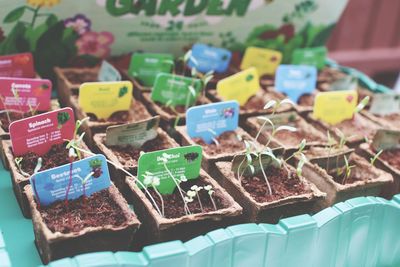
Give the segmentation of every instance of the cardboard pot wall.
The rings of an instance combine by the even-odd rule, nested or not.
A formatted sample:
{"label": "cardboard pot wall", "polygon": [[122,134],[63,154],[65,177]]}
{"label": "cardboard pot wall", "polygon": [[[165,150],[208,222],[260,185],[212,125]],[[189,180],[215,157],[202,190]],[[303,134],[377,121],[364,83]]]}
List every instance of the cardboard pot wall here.
{"label": "cardboard pot wall", "polygon": [[17,0],[12,2],[4,1],[0,2],[0,16],[3,20],[0,30],[0,54],[9,54],[28,51],[33,53],[37,70],[42,75],[49,74],[54,66],[62,66],[88,60],[92,62],[97,58],[143,50],[150,52],[168,52],[180,55],[194,43],[201,42],[227,48],[234,52],[233,62],[247,46],[255,46],[281,50],[284,55],[283,62],[289,62],[294,49],[300,47],[314,47],[324,45],[348,0],[327,1],[321,0],[287,0],[283,1],[271,0],[186,0],[182,1],[152,0],[137,1],[97,0],[85,1],[67,0]]}

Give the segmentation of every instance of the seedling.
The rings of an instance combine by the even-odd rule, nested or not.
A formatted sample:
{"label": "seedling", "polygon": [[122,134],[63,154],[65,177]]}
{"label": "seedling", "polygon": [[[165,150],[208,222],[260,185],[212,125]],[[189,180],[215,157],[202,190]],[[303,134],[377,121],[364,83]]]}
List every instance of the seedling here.
{"label": "seedling", "polygon": [[[299,158],[298,161],[297,167],[296,168],[296,172],[297,176],[301,176],[302,174],[302,170],[305,163],[306,162],[308,161],[306,157],[303,153],[304,150],[306,145],[306,139],[303,139],[300,143],[298,147],[298,150],[294,152],[287,158],[283,161],[287,162],[291,159],[296,156]],[[289,171],[288,172],[288,179],[290,178]]]}
{"label": "seedling", "polygon": [[[84,123],[90,119],[87,117],[81,120],[77,120],[75,126],[74,134],[74,138],[70,140],[64,140],[68,142],[66,146],[66,149],[68,149],[80,146],[80,144],[82,141],[85,134],[86,133],[82,133],[79,137],[78,135],[78,131],[79,129],[83,124]],[[76,150],[76,154],[78,158],[78,159],[82,159],[80,151],[75,149]]]}
{"label": "seedling", "polygon": [[151,187],[158,196],[161,202],[161,214],[164,218],[165,214],[164,208],[165,209],[164,205],[164,201],[162,196],[157,189],[157,188],[160,184],[160,178],[156,176],[152,173],[150,172],[146,172],[144,176],[143,184],[147,187]]}
{"label": "seedling", "polygon": [[194,184],[188,192],[187,191],[188,196],[190,191],[195,193],[196,198],[197,197],[200,207],[200,208],[202,212],[204,211],[202,203],[200,198],[199,193],[203,188],[203,187],[195,185]]}
{"label": "seedling", "polygon": [[[21,157],[16,157],[14,160],[21,174],[26,177],[30,177],[31,175],[28,173],[22,170],[22,164],[23,158]],[[33,174],[37,173],[41,168],[42,166],[43,161],[41,157],[39,157],[36,165],[34,169],[34,173]]]}
{"label": "seedling", "polygon": [[15,99],[16,99],[16,101],[18,104],[19,109],[21,114],[24,114],[24,112],[22,112],[22,110],[20,98],[18,91],[15,87],[13,83],[11,89],[11,90]]}
{"label": "seedling", "polygon": [[208,133],[209,131],[213,136],[212,140],[218,147],[220,144],[217,138],[218,138],[218,136],[216,132],[212,129],[207,129]]}
{"label": "seedling", "polygon": [[329,166],[330,160],[330,156],[334,147],[336,143],[336,141],[332,137],[328,129],[327,134],[327,143],[326,147],[328,150],[328,156],[327,160],[326,167],[327,172],[329,172],[330,164]]}
{"label": "seedling", "polygon": [[84,200],[85,202],[86,196],[86,185],[89,180],[94,174],[94,172],[91,172],[83,178],[80,175],[76,174],[72,177],[80,179],[81,181],[82,186],[83,190],[83,194]]}
{"label": "seedling", "polygon": [[345,184],[346,184],[347,181],[351,174],[352,169],[357,166],[353,165],[350,165],[348,160],[346,156],[344,156],[345,164],[344,168],[338,168],[337,171],[337,176],[343,175],[344,173],[344,178],[342,183]]}
{"label": "seedling", "polygon": [[383,152],[383,150],[381,150],[375,154],[374,157],[370,158],[370,163],[373,167],[375,163],[375,162]]}
{"label": "seedling", "polygon": [[213,207],[216,212],[217,209],[216,204],[213,197],[214,191],[212,186],[210,185],[206,185],[208,186],[204,186],[204,190],[206,190],[209,196],[212,203]]}
{"label": "seedling", "polygon": [[354,110],[354,114],[356,114],[360,112],[368,105],[370,98],[371,97],[367,96],[363,98],[355,108]]}

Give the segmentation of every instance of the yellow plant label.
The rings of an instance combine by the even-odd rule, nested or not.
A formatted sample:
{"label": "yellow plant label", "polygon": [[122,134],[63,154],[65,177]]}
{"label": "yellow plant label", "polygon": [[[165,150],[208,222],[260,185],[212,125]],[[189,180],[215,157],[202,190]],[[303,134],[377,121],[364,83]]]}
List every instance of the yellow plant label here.
{"label": "yellow plant label", "polygon": [[217,87],[217,92],[220,97],[225,101],[234,100],[238,101],[241,106],[245,104],[251,96],[255,95],[260,89],[258,72],[257,72],[256,68],[250,68],[236,74],[226,78],[218,82]]}
{"label": "yellow plant label", "polygon": [[96,115],[97,119],[107,119],[114,113],[118,111],[126,111],[130,109],[132,100],[132,93],[133,87],[131,82],[127,81],[121,81],[119,82],[94,82],[84,83],[80,86],[79,93],[79,104],[83,111],[87,113],[91,113]]}
{"label": "yellow plant label", "polygon": [[266,49],[254,47],[250,47],[246,49],[240,68],[243,70],[251,67],[255,67],[257,69],[260,76],[265,75],[273,75],[280,64],[282,59],[282,53],[276,50]]}
{"label": "yellow plant label", "polygon": [[322,92],[317,94],[314,103],[314,117],[323,121],[329,124],[334,125],[353,117],[355,109],[357,105],[358,97],[357,91],[353,90],[348,90],[344,91]]}

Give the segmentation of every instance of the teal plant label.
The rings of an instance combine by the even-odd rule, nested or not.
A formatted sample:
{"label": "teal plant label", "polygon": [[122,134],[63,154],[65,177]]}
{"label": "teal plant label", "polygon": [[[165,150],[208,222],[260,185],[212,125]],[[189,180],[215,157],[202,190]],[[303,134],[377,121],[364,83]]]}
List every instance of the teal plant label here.
{"label": "teal plant label", "polygon": [[202,88],[202,84],[201,80],[195,78],[191,78],[177,75],[164,73],[160,73],[157,77],[155,82],[151,96],[152,100],[159,102],[165,105],[176,106],[192,106],[196,101],[199,95]]}
{"label": "teal plant label", "polygon": [[143,183],[145,176],[150,174],[160,178],[160,184],[157,188],[161,194],[172,194],[176,187],[176,183],[182,182],[186,180],[196,179],[199,177],[200,173],[202,157],[202,150],[201,146],[188,146],[184,147],[181,147],[145,153],[139,158],[138,165],[138,179]]}
{"label": "teal plant label", "polygon": [[160,116],[155,117],[137,122],[122,125],[112,126],[108,127],[106,131],[106,146],[120,146],[124,147],[127,146],[131,146],[135,148],[141,148],[144,143],[151,140],[155,139],[158,135],[157,130],[159,126]]}
{"label": "teal plant label", "polygon": [[171,73],[173,69],[174,65],[174,57],[170,54],[166,54],[144,53],[136,53],[132,55],[132,56],[128,72],[130,76],[136,78],[142,85],[150,87],[153,86],[156,78],[159,73]]}
{"label": "teal plant label", "polygon": [[327,50],[325,46],[320,46],[322,47],[302,48],[298,48],[293,51],[292,60],[292,64],[299,65],[310,65],[314,66],[318,69],[320,70],[321,69],[325,66],[325,62],[327,54]]}
{"label": "teal plant label", "polygon": [[77,161],[71,163],[37,173],[30,177],[30,181],[37,201],[42,205],[46,206],[58,201],[62,201],[67,198],[70,200],[76,199],[82,196],[89,196],[96,192],[100,191],[107,188],[111,185],[110,177],[106,159],[103,155],[97,155]]}
{"label": "teal plant label", "polygon": [[297,103],[301,96],[305,94],[311,94],[316,89],[317,75],[317,70],[315,67],[311,66],[283,65],[280,65],[277,70],[275,78],[275,84],[276,90],[285,94],[294,102]]}
{"label": "teal plant label", "polygon": [[375,151],[385,150],[398,149],[400,148],[400,131],[383,129],[379,129],[376,133],[373,139],[372,146],[373,147]]}
{"label": "teal plant label", "polygon": [[369,112],[374,113],[372,114],[383,116],[400,112],[400,94],[375,94],[372,99],[371,106],[369,110]]}
{"label": "teal plant label", "polygon": [[237,129],[239,121],[239,105],[237,101],[225,101],[227,102],[222,102],[192,107],[186,112],[187,122],[187,126],[186,124],[188,135],[192,138],[199,137],[209,144],[213,142],[213,138],[216,138],[223,133],[229,131],[234,131]]}
{"label": "teal plant label", "polygon": [[215,47],[209,45],[197,43],[193,45],[191,57],[189,58],[188,65],[190,68],[194,68],[202,73],[206,73],[212,71],[219,73],[223,73],[228,69],[232,54],[229,50],[221,48]]}
{"label": "teal plant label", "polygon": [[103,82],[121,81],[121,75],[117,69],[107,61],[103,60],[99,71],[98,77],[98,81]]}

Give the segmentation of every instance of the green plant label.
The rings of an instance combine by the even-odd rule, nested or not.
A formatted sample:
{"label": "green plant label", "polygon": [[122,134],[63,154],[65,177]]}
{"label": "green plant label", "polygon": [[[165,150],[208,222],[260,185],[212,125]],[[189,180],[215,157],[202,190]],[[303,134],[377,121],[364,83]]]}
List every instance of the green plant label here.
{"label": "green plant label", "polygon": [[[298,118],[299,115],[294,111],[290,112],[287,112],[278,114],[262,116],[268,118],[274,125],[274,127],[282,126],[283,125],[296,126],[296,122]],[[264,130],[272,130],[273,126],[269,123],[265,123]],[[264,124],[265,120],[261,118],[261,116],[257,119],[259,125],[260,125]]]}
{"label": "green plant label", "polygon": [[376,133],[373,139],[372,146],[375,151],[385,150],[398,149],[400,148],[400,131],[391,130],[383,129],[379,129]]}
{"label": "green plant label", "polygon": [[181,147],[145,153],[139,158],[138,165],[138,179],[143,183],[144,179],[146,175],[152,175],[158,177],[160,180],[160,184],[156,187],[161,194],[172,194],[178,183],[186,181],[187,180],[196,179],[200,176],[200,172],[202,157],[202,150],[201,146],[188,146],[184,147]]}
{"label": "green plant label", "polygon": [[121,75],[117,69],[107,61],[103,60],[99,71],[98,77],[98,81],[103,82],[121,81]]}
{"label": "green plant label", "polygon": [[325,62],[327,54],[327,50],[325,46],[319,46],[321,47],[302,48],[298,48],[293,51],[292,60],[292,64],[301,65],[310,65],[314,66],[318,69],[320,70],[321,69],[325,66]]}
{"label": "green plant label", "polygon": [[170,54],[166,54],[144,53],[136,53],[132,55],[132,56],[128,72],[130,76],[136,78],[142,85],[150,87],[154,84],[156,78],[159,73],[171,73],[173,69],[174,63],[174,57]]}
{"label": "green plant label", "polygon": [[127,146],[131,146],[135,148],[141,148],[143,144],[150,140],[155,139],[158,135],[157,129],[158,129],[160,120],[159,116],[157,116],[149,119],[127,124],[108,127],[106,131],[106,145],[109,146],[115,146],[115,145],[124,147]]}
{"label": "green plant label", "polygon": [[400,94],[375,94],[372,99],[371,108],[370,106],[369,112],[374,113],[372,114],[383,116],[395,113],[399,113],[400,111]]}
{"label": "green plant label", "polygon": [[279,167],[278,161],[274,159],[271,155],[261,154],[261,165],[260,163],[260,159],[258,155],[253,153],[248,155],[244,154],[236,155],[232,161],[232,165],[231,169],[235,176],[237,178],[241,176],[254,177],[252,176],[262,175],[262,167],[264,170],[269,166],[274,165],[275,167]]}
{"label": "green plant label", "polygon": [[153,101],[157,101],[165,105],[174,106],[192,106],[196,101],[199,95],[202,88],[202,84],[201,80],[177,75],[164,73],[160,73],[157,77],[154,85],[151,97]]}

